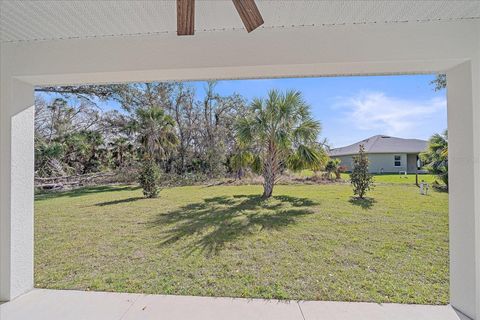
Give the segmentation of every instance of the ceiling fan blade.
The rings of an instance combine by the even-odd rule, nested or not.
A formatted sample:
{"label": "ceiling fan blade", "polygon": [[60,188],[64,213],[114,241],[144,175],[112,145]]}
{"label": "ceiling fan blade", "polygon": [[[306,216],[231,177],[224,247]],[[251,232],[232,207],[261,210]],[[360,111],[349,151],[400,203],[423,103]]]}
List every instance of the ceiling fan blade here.
{"label": "ceiling fan blade", "polygon": [[184,35],[194,35],[194,28],[195,6],[195,0],[177,0],[177,35],[181,36]]}
{"label": "ceiling fan blade", "polygon": [[246,29],[249,33],[264,23],[264,21],[256,5],[254,0],[232,0],[244,24]]}

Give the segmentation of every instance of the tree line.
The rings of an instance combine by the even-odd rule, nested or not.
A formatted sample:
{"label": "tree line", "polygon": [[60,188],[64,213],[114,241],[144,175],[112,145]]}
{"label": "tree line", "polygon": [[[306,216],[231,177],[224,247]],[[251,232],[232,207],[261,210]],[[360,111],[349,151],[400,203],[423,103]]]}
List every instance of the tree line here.
{"label": "tree line", "polygon": [[[167,83],[157,82],[114,85],[40,88],[36,91],[53,93],[56,98],[52,101],[46,101],[38,94],[36,101],[35,135],[36,149],[36,175],[43,176],[74,174],[81,174],[131,166],[146,153],[154,154],[156,160],[164,172],[170,172],[182,175],[195,172],[210,177],[223,176],[228,170],[228,160],[234,148],[233,124],[236,118],[245,115],[247,108],[246,100],[239,95],[220,96],[215,90],[215,82],[209,82],[206,87],[204,97],[201,101],[196,101],[194,87],[181,83]],[[117,110],[103,111],[97,104],[107,101],[114,103],[118,106]],[[72,103],[73,99],[79,103]]]}
{"label": "tree line", "polygon": [[[215,82],[207,82],[201,99],[197,99],[195,88],[187,83],[163,82],[38,88],[38,92],[50,93],[48,102],[42,94],[37,95],[35,125],[35,172],[38,177],[77,175],[113,170],[121,172],[136,172],[147,196],[155,196],[158,192],[158,178],[165,174],[183,179],[205,180],[230,176],[241,178],[249,171],[264,177],[264,197],[271,196],[274,185],[286,169],[298,170],[304,168],[323,169],[328,160],[323,143],[318,142],[321,127],[319,122],[312,118],[309,107],[299,91],[278,92],[273,89],[265,99],[255,99],[250,102],[239,94],[222,95],[217,92]],[[116,108],[105,112],[99,107],[100,103],[115,104]]]}
{"label": "tree line", "polygon": [[[37,95],[35,125],[35,173],[37,177],[80,175],[97,172],[114,171],[124,175],[130,173],[143,187],[145,196],[152,197],[158,195],[160,178],[167,176],[187,182],[194,182],[230,176],[240,179],[248,172],[262,176],[264,189],[263,198],[271,197],[274,186],[285,171],[307,169],[326,172],[327,176],[339,178],[342,167],[339,161],[328,157],[326,140],[319,142],[321,123],[312,117],[310,108],[299,91],[280,92],[275,90],[270,91],[267,97],[255,99],[250,102],[240,94],[222,95],[216,91],[216,82],[207,82],[202,96],[198,98],[196,88],[187,83],[175,82],[143,83],[36,88],[38,92],[49,93],[47,101],[42,94]],[[426,152],[421,155],[427,169],[436,174],[448,185],[448,148],[446,134],[433,136]],[[446,86],[446,79],[439,77],[435,80],[436,91]],[[107,112],[98,106],[105,103],[117,106]],[[368,161],[363,170],[368,170]]]}

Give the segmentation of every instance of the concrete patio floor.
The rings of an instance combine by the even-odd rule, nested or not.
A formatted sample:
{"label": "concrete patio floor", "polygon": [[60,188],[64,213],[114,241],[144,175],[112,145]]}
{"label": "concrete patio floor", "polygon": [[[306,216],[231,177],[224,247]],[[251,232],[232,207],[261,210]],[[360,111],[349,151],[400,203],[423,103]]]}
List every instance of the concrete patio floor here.
{"label": "concrete patio floor", "polygon": [[81,320],[97,319],[106,320],[168,319],[221,320],[271,319],[280,320],[286,319],[299,320],[354,320],[462,320],[469,319],[456,312],[451,306],[387,304],[340,302],[306,301],[287,301],[252,299],[222,298],[155,295],[57,290],[34,289],[34,290],[10,302],[0,305],[0,320],[23,320],[28,319],[45,320]]}

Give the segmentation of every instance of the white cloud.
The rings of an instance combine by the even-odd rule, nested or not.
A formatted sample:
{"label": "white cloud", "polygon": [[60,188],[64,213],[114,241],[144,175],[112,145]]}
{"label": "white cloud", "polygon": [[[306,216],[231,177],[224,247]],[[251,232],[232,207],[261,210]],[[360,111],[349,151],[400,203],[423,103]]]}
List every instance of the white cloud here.
{"label": "white cloud", "polygon": [[440,113],[445,113],[446,107],[446,102],[444,98],[436,98],[422,101],[401,99],[387,96],[383,93],[377,92],[365,92],[352,97],[340,98],[336,108],[340,108],[344,110],[344,114],[350,122],[360,130],[376,131],[379,134],[384,134],[401,136],[410,135],[412,131],[416,131],[418,127],[428,123]]}

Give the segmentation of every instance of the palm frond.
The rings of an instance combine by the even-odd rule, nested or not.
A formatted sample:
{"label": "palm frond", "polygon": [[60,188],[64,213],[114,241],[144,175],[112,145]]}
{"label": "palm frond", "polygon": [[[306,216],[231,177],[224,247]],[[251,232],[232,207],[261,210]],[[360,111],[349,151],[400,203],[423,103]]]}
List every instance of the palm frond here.
{"label": "palm frond", "polygon": [[315,141],[321,129],[321,125],[320,122],[310,118],[300,123],[300,125],[293,130],[293,136],[295,140],[296,141],[300,143],[310,143]]}
{"label": "palm frond", "polygon": [[294,171],[310,168],[316,167],[321,165],[321,157],[319,153],[315,148],[304,145],[300,145],[295,152],[289,155],[286,163],[288,168]]}
{"label": "palm frond", "polygon": [[258,155],[254,155],[253,160],[251,164],[252,171],[258,174],[261,174],[263,171],[263,160],[261,156],[257,154]]}
{"label": "palm frond", "polygon": [[236,126],[235,125],[237,139],[242,143],[245,144],[250,144],[253,140],[253,132],[252,134],[254,123],[250,119],[244,118],[242,118],[237,121]]}

